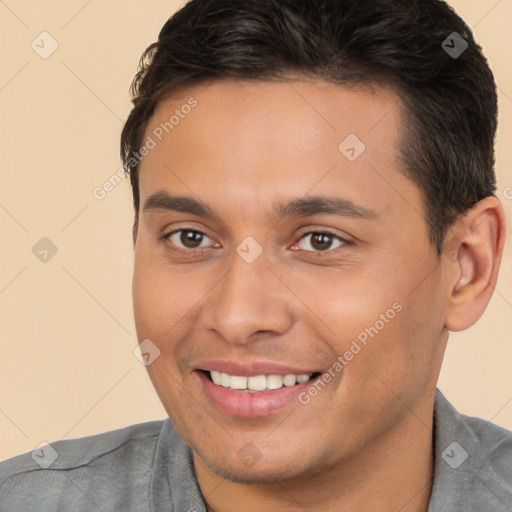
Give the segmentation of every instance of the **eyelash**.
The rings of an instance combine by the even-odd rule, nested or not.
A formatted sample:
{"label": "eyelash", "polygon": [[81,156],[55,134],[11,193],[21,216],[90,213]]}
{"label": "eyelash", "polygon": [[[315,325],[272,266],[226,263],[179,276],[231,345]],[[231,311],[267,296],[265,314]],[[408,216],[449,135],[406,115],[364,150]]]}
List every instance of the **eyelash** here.
{"label": "eyelash", "polygon": [[[298,241],[293,244],[294,247],[302,240],[308,236],[313,235],[326,235],[332,237],[333,241],[336,239],[341,242],[341,245],[333,249],[327,249],[323,251],[299,249],[309,253],[322,254],[331,253],[337,249],[351,244],[351,242],[328,230],[321,230],[319,231],[310,231],[303,234]],[[212,247],[184,248],[173,245],[170,250],[190,255],[199,252],[204,252]],[[199,234],[209,238],[206,234],[198,230],[188,229],[183,228],[168,233],[163,236],[162,239],[170,242],[170,237],[175,234],[183,232],[189,232]]]}

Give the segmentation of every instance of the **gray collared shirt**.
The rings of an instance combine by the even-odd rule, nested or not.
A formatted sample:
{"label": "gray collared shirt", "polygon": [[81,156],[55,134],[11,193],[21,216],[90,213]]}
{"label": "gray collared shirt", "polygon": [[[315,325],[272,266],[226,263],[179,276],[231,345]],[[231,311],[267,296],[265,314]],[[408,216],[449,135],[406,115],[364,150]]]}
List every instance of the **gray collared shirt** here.
{"label": "gray collared shirt", "polygon": [[[112,512],[116,511],[155,512],[206,512],[205,505],[194,471],[191,451],[174,429],[170,419],[132,425],[125,428],[79,439],[58,441],[29,453],[14,457],[0,464],[0,512]],[[481,419],[460,415],[437,389],[434,413],[434,437],[435,449],[434,482],[428,512],[512,512],[512,432]]]}

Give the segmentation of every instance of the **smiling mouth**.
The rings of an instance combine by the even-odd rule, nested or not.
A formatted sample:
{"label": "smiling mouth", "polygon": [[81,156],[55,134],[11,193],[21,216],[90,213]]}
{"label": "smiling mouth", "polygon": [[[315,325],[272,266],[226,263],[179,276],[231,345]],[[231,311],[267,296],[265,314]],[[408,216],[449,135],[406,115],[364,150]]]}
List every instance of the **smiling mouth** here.
{"label": "smiling mouth", "polygon": [[319,372],[308,374],[288,374],[286,375],[264,374],[253,376],[238,376],[216,371],[199,370],[204,374],[209,381],[219,386],[229,390],[249,393],[255,393],[274,390],[284,387],[291,387],[312,380],[322,374]]}

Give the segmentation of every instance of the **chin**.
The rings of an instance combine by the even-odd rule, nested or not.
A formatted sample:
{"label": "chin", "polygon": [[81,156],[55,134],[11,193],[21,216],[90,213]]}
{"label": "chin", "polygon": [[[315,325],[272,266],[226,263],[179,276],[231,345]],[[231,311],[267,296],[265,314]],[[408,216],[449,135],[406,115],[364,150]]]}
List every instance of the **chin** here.
{"label": "chin", "polygon": [[231,467],[208,464],[211,470],[220,477],[235,483],[246,484],[273,484],[294,479],[302,475],[298,468],[276,468],[260,467],[249,468],[242,464]]}
{"label": "chin", "polygon": [[270,460],[264,456],[259,460],[248,461],[246,462],[236,455],[232,457],[219,459],[214,456],[204,457],[194,450],[194,452],[210,470],[220,477],[235,483],[246,484],[272,484],[284,482],[310,475],[315,472],[314,467],[307,467],[295,458],[286,462],[283,458]]}

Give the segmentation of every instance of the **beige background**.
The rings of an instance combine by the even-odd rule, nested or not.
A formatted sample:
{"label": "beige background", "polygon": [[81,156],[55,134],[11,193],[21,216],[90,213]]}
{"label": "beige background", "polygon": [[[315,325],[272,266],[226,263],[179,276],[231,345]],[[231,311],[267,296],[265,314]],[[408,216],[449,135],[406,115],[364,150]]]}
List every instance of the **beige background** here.
{"label": "beige background", "polygon": [[[114,1],[106,0],[46,2],[5,0],[0,2],[0,120],[1,168],[0,215],[1,262],[0,267],[0,460],[36,448],[41,442],[87,435],[166,416],[143,367],[133,355],[136,341],[131,302],[131,278],[133,255],[131,240],[131,193],[128,182],[122,182],[102,200],[95,199],[92,192],[119,169],[119,134],[130,107],[128,88],[143,49],[156,38],[163,24],[182,2],[173,1]],[[504,198],[503,191],[512,184],[512,68],[510,64],[512,0],[455,0],[450,2],[474,29],[477,39],[484,47],[499,86],[500,122],[497,146],[499,193],[507,212],[509,237],[496,293],[481,322],[466,332],[452,335],[439,386],[462,412],[481,416],[512,429],[512,376],[511,367],[512,270],[511,237],[512,201]],[[51,34],[60,47],[44,60],[30,46],[43,30]],[[59,248],[57,254],[43,264],[31,251],[40,238],[47,237]]]}

